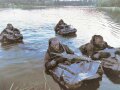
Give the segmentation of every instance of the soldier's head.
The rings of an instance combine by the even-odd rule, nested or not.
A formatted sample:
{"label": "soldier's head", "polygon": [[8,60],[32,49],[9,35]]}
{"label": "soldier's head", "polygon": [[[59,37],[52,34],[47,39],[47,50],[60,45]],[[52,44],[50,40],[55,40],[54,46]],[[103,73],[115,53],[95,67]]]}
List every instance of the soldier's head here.
{"label": "soldier's head", "polygon": [[8,23],[6,27],[6,29],[14,30],[12,29],[14,28],[12,24]]}
{"label": "soldier's head", "polygon": [[52,37],[49,41],[49,47],[57,51],[58,49],[59,51],[60,46],[60,42],[55,36],[53,39]]}
{"label": "soldier's head", "polygon": [[91,40],[91,43],[96,46],[102,48],[106,43],[101,35],[94,35]]}

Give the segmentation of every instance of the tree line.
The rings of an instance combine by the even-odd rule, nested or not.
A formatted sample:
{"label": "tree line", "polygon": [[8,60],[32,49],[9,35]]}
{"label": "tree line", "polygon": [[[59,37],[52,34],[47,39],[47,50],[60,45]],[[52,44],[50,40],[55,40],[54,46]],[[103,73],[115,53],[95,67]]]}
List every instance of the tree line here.
{"label": "tree line", "polygon": [[98,1],[97,5],[103,7],[120,7],[120,0],[98,0]]}
{"label": "tree line", "polygon": [[77,6],[90,6],[90,5],[94,6],[109,7],[120,7],[120,0],[69,0],[71,1],[65,0],[0,0],[0,4],[3,5],[13,4],[18,5],[52,5],[50,6],[55,5],[61,5],[66,6],[70,5]]}
{"label": "tree line", "polygon": [[71,1],[65,0],[0,0],[0,4],[9,4],[10,3],[14,4],[18,5],[16,4],[29,5],[65,5],[63,6],[67,5],[65,6],[70,5],[78,6],[85,5],[83,6],[94,5],[96,2],[96,0],[69,0]]}

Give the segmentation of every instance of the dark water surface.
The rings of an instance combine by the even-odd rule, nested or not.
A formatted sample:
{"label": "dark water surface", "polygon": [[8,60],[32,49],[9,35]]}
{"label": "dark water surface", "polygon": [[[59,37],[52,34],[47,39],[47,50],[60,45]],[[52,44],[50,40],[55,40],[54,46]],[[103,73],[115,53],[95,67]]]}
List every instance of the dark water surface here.
{"label": "dark water surface", "polygon": [[[12,85],[13,85],[12,90],[29,90],[29,88],[37,88],[34,90],[59,90],[58,86],[49,76],[45,76],[43,72],[44,69],[43,65],[44,63],[43,58],[48,46],[48,39],[55,36],[54,29],[55,26],[58,21],[62,18],[66,23],[70,24],[78,30],[77,35],[77,37],[68,38],[62,37],[57,35],[57,36],[61,41],[62,43],[66,44],[71,48],[78,54],[79,54],[77,48],[82,45],[90,41],[91,37],[95,34],[99,34],[103,36],[105,41],[107,41],[109,45],[110,45],[114,47],[120,47],[120,22],[115,21],[120,19],[120,18],[114,14],[113,14],[95,9],[97,8],[77,7],[69,7],[65,8],[58,8],[36,9],[25,10],[21,9],[0,9],[0,32],[5,28],[7,23],[11,23],[20,30],[24,37],[24,44],[10,45],[11,46],[0,47],[0,90],[9,90]],[[97,90],[120,90],[120,86],[119,83],[116,84],[105,75],[103,75],[103,78],[98,87],[99,89]],[[47,82],[47,87],[46,85]]]}

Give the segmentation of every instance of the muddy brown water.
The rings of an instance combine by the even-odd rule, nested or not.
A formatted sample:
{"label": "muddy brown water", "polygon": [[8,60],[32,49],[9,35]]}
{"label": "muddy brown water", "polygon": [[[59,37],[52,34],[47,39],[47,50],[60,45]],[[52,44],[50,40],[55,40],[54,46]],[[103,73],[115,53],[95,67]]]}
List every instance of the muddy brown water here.
{"label": "muddy brown water", "polygon": [[[10,90],[11,87],[14,90],[60,90],[59,85],[55,83],[53,79],[49,76],[43,73],[44,69],[44,56],[48,46],[48,39],[52,37],[57,36],[60,40],[62,43],[66,44],[78,54],[80,54],[79,50],[77,48],[82,45],[90,41],[91,37],[95,34],[99,34],[103,36],[105,40],[106,41],[112,46],[116,47],[120,47],[120,22],[118,22],[119,17],[118,15],[115,19],[116,14],[111,14],[115,12],[112,12],[102,11],[92,7],[68,7],[64,8],[57,8],[35,9],[28,9],[30,10],[18,9],[12,8],[0,9],[0,31],[2,31],[4,27],[5,27],[7,23],[11,23],[16,27],[20,29],[24,37],[24,44],[11,45],[3,47],[1,45],[0,50],[0,90]],[[54,28],[55,24],[62,18],[66,23],[70,24],[78,30],[77,35],[76,37],[72,37],[70,38],[66,37],[62,37],[58,35],[55,35],[54,30]],[[99,84],[96,90],[119,90],[120,88],[119,82],[118,84],[114,83],[108,76],[104,74],[102,80]],[[89,87],[93,87],[92,85]],[[118,20],[117,22],[115,21]]]}

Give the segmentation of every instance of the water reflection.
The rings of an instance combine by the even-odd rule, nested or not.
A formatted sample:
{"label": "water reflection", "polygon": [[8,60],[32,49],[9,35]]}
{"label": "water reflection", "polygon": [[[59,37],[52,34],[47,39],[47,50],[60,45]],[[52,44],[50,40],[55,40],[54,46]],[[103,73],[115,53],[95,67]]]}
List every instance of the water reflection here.
{"label": "water reflection", "polygon": [[63,36],[56,34],[55,35],[55,36],[61,38],[65,38],[69,39],[77,37],[77,34],[76,34],[69,36]]}
{"label": "water reflection", "polygon": [[[112,35],[114,35],[116,38],[120,38],[119,34],[120,34],[120,8],[114,8],[114,7],[113,8],[102,8],[102,10],[104,11],[106,16],[109,16],[109,17],[106,17],[108,21],[108,25],[109,25],[109,27],[111,28],[111,33],[112,33]],[[113,21],[115,21],[113,22]],[[114,23],[115,22],[115,23]]]}

